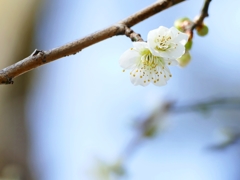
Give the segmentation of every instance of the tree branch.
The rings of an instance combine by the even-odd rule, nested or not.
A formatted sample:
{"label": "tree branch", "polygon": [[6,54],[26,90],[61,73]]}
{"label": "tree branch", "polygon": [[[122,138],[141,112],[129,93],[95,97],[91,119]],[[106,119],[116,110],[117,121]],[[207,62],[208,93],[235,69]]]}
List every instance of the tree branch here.
{"label": "tree branch", "polygon": [[194,103],[178,106],[175,105],[171,106],[170,111],[174,113],[186,113],[194,111],[210,111],[214,109],[224,109],[239,110],[240,108],[240,97],[221,97],[223,98],[219,98],[207,100],[200,102]]}
{"label": "tree branch", "polygon": [[204,19],[204,18],[209,16],[208,11],[211,0],[205,0],[205,2],[200,15],[199,18],[194,22],[197,24],[202,24]]}
{"label": "tree branch", "polygon": [[192,32],[196,27],[201,26],[202,26],[204,19],[209,16],[208,11],[211,0],[205,0],[203,7],[199,16],[195,21],[191,27],[192,28],[190,28]]}
{"label": "tree branch", "polygon": [[[140,146],[143,141],[147,138],[153,138],[156,134],[158,130],[158,124],[163,120],[164,116],[170,113],[174,115],[178,114],[179,113],[185,113],[201,111],[207,111],[205,110],[211,111],[215,109],[235,110],[239,110],[240,108],[240,97],[220,97],[222,98],[211,99],[207,99],[201,102],[191,103],[184,103],[187,105],[179,105],[178,107],[174,101],[165,102],[158,108],[148,117],[141,122],[140,123],[136,128],[137,131],[135,136],[131,140],[127,146],[124,150],[119,159],[125,160],[135,153],[134,152],[140,147]],[[240,139],[240,134],[236,134],[236,135],[237,136],[232,139],[233,141],[228,143],[233,143],[238,140]]]}
{"label": "tree branch", "polygon": [[[185,103],[185,105],[179,105],[177,106],[175,101],[168,101],[164,102],[151,114],[147,117],[143,119],[139,119],[136,123],[134,127],[135,127],[136,133],[132,138],[127,144],[127,145],[119,155],[113,164],[109,166],[109,173],[113,173],[119,176],[124,176],[124,173],[119,174],[113,167],[117,165],[117,168],[121,169],[125,169],[126,164],[127,162],[141,146],[143,142],[147,139],[151,139],[156,136],[159,131],[161,131],[161,125],[159,128],[159,124],[161,124],[161,121],[164,121],[164,117],[168,114],[172,114],[175,115],[179,113],[186,113],[199,111],[206,110],[212,111],[212,110],[221,108],[231,110],[240,110],[240,97],[221,97],[214,99],[207,99],[203,101],[199,102],[191,103]],[[239,141],[240,139],[240,133],[234,133],[232,139],[224,143],[219,145],[215,145],[210,147],[212,149],[222,149]]]}
{"label": "tree branch", "polygon": [[66,56],[73,55],[77,53],[87,47],[99,42],[117,35],[125,35],[131,38],[132,41],[143,41],[140,35],[134,32],[129,28],[146,19],[168,8],[186,0],[158,0],[158,1],[146,8],[134,14],[122,21],[118,23],[107,28],[89,35],[83,38],[54,49],[46,51],[42,51],[36,50],[28,57],[12,65],[5,68],[0,71],[0,84],[13,84],[13,79],[33,69],[48,63]]}

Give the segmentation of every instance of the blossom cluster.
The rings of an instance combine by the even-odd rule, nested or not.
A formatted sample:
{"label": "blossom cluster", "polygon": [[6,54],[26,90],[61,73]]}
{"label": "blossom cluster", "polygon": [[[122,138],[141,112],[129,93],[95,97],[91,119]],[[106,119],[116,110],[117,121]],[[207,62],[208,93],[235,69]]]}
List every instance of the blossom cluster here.
{"label": "blossom cluster", "polygon": [[133,42],[133,48],[130,49],[124,52],[120,58],[120,65],[123,69],[123,73],[127,69],[131,69],[130,76],[131,82],[135,85],[147,86],[149,83],[153,83],[155,85],[160,86],[165,85],[172,76],[168,66],[173,65],[178,65],[177,59],[181,57],[185,52],[185,45],[188,40],[188,35],[179,31],[174,27],[168,28],[161,26],[157,29],[152,30],[148,33],[147,42]]}

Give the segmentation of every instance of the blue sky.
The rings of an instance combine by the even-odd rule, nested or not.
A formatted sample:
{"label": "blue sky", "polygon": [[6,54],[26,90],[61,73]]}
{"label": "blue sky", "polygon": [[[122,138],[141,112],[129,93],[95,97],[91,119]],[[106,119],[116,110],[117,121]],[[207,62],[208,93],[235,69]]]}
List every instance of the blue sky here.
{"label": "blue sky", "polygon": [[[133,134],[130,125],[132,121],[141,115],[149,114],[156,105],[165,99],[172,99],[177,100],[179,104],[186,102],[193,102],[208,98],[223,96],[240,96],[239,59],[240,55],[239,28],[240,24],[238,20],[240,16],[239,10],[240,2],[234,1],[230,4],[225,1],[213,1],[210,7],[210,17],[205,21],[209,26],[209,35],[203,38],[195,36],[192,52],[192,62],[185,68],[171,67],[173,77],[165,87],[157,87],[153,85],[146,87],[133,86],[130,81],[128,72],[123,74],[118,62],[120,55],[133,44],[124,36],[113,37],[90,47],[73,56],[67,57],[42,67],[35,70],[36,80],[29,96],[28,106],[30,110],[28,114],[32,137],[32,156],[34,163],[35,171],[39,173],[41,179],[48,180],[72,180],[89,179],[88,174],[89,169],[93,166],[94,158],[98,157],[110,162],[114,160],[122,150]],[[169,180],[199,180],[235,180],[238,176],[238,147],[231,147],[225,151],[217,152],[206,151],[206,147],[214,141],[213,132],[218,128],[224,126],[236,126],[239,119],[239,112],[214,111],[210,116],[206,117],[193,113],[178,115],[169,115],[167,118],[170,124],[169,128],[152,141],[146,141],[142,147],[138,150],[128,163],[129,179],[136,180],[156,179]],[[155,1],[115,1],[103,0],[75,1],[53,0],[47,1],[39,17],[39,22],[36,29],[36,48],[47,50],[64,44],[111,25],[145,7]],[[167,10],[133,27],[136,32],[140,33],[145,40],[149,31],[162,25],[170,28],[176,18],[187,16],[191,18],[198,14],[201,8],[203,1],[188,1]]]}

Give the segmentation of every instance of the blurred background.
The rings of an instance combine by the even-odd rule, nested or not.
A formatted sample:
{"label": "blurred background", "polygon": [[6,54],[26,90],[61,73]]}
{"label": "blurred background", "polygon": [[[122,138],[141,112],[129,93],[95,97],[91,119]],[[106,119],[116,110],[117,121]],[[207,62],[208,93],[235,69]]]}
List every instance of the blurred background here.
{"label": "blurred background", "polygon": [[[236,180],[240,179],[239,167],[240,147],[237,141],[240,133],[240,110],[239,106],[240,88],[240,78],[239,74],[240,64],[240,36],[239,32],[240,24],[240,2],[232,0],[231,3],[226,1],[212,1],[209,12],[211,16],[205,21],[209,28],[209,34],[205,37],[194,36],[191,52],[192,60],[186,68],[170,67],[173,77],[166,86],[160,87],[152,85],[146,87],[134,86],[130,83],[129,72],[123,73],[118,61],[122,53],[133,45],[130,39],[123,36],[117,36],[94,45],[73,56],[64,58],[34,70],[15,79],[14,85],[0,86],[0,179],[7,180],[89,180],[99,179],[164,180],[213,180]],[[37,0],[13,1],[0,0],[0,52],[1,58],[0,65],[1,69],[27,56],[36,49],[47,50],[57,47],[109,26],[127,17],[154,2],[154,0],[144,1],[97,0],[79,1],[52,0],[46,1]],[[164,11],[131,28],[136,32],[140,33],[145,41],[149,31],[162,25],[170,28],[176,19],[182,17],[194,18],[201,10],[204,1],[192,1],[182,3]],[[158,134],[138,139],[139,124],[148,120],[153,113]],[[171,109],[164,110],[165,104],[171,103]],[[214,101],[219,98],[224,100]]]}

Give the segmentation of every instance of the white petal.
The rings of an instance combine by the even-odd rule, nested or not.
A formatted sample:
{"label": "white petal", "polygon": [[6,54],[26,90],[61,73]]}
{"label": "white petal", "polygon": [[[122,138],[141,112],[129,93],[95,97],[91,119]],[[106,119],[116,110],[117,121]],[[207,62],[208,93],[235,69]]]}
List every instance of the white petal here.
{"label": "white petal", "polygon": [[158,35],[162,35],[161,36],[166,34],[167,33],[169,29],[163,26],[160,26],[158,29]]}
{"label": "white petal", "polygon": [[149,84],[145,79],[146,79],[143,75],[143,71],[141,71],[141,69],[136,68],[131,72],[130,77],[130,79],[133,85],[134,83],[135,87],[137,85],[145,86]]}
{"label": "white petal", "polygon": [[133,42],[133,46],[135,47],[137,51],[141,51],[143,49],[148,49],[148,44],[145,42]]}
{"label": "white petal", "polygon": [[[158,51],[151,45],[149,45],[149,48],[151,52],[154,56],[165,57],[170,57],[164,53],[167,53],[164,51]],[[150,43],[149,42],[149,44],[150,44]]]}
{"label": "white petal", "polygon": [[155,48],[157,44],[155,43],[155,39],[158,35],[158,29],[154,29],[156,30],[151,30],[148,34],[147,41],[147,45],[148,43],[149,49],[150,49],[152,53],[156,51],[154,48]]}
{"label": "white petal", "polygon": [[149,76],[147,76],[148,72],[144,70],[142,70],[143,82],[142,86],[146,86],[151,82],[149,81],[148,80]]}
{"label": "white petal", "polygon": [[150,48],[154,48],[156,46],[155,39],[158,35],[158,31],[159,30],[155,29],[151,31],[149,31],[147,39],[147,42]]}
{"label": "white petal", "polygon": [[157,56],[165,58],[174,58],[172,56],[172,52],[167,50],[168,51],[158,51],[154,50],[152,51],[151,51],[154,56]]}
{"label": "white petal", "polygon": [[125,69],[131,69],[135,67],[136,63],[136,62],[140,56],[139,57],[139,53],[136,50],[132,49],[130,49],[126,51],[121,55],[119,62],[121,67]]}
{"label": "white petal", "polygon": [[159,86],[163,86],[167,84],[167,83],[163,77],[162,77],[158,79],[160,80],[155,83],[154,84],[154,85]]}
{"label": "white petal", "polygon": [[188,36],[186,33],[183,33],[179,31],[174,27],[170,28],[173,34],[173,41],[177,43],[179,43],[179,42],[183,45],[185,45],[187,42],[189,37]]}
{"label": "white petal", "polygon": [[176,49],[172,49],[172,50],[168,52],[170,53],[169,56],[171,58],[172,58],[176,59],[181,57],[185,52],[185,46],[179,43],[177,47],[176,45]]}
{"label": "white petal", "polygon": [[174,65],[172,66],[176,65],[179,65],[179,62],[175,59],[165,59],[166,64],[169,65]]}
{"label": "white petal", "polygon": [[180,31],[174,27],[172,27],[168,30],[170,30],[173,36],[173,37],[177,37],[179,35],[177,34],[181,32]]}
{"label": "white petal", "polygon": [[169,66],[165,66],[163,72],[165,81],[168,81],[170,79],[171,75],[170,71],[168,67]]}
{"label": "white petal", "polygon": [[[166,80],[163,75],[164,75],[164,71],[160,68],[158,68],[158,74],[155,76],[157,76],[157,80],[156,83],[152,83],[157,86],[162,86],[167,84],[166,81]],[[160,73],[161,71],[162,73],[163,74]]]}
{"label": "white petal", "polygon": [[152,40],[153,42],[158,35],[159,35],[158,30],[159,29],[156,29],[149,31],[147,38],[147,41]]}
{"label": "white petal", "polygon": [[147,86],[150,82],[148,80],[147,76],[144,76],[143,78],[143,82],[142,86]]}
{"label": "white petal", "polygon": [[180,33],[174,40],[174,41],[179,42],[183,45],[185,45],[187,43],[189,36],[188,35],[184,33]]}

